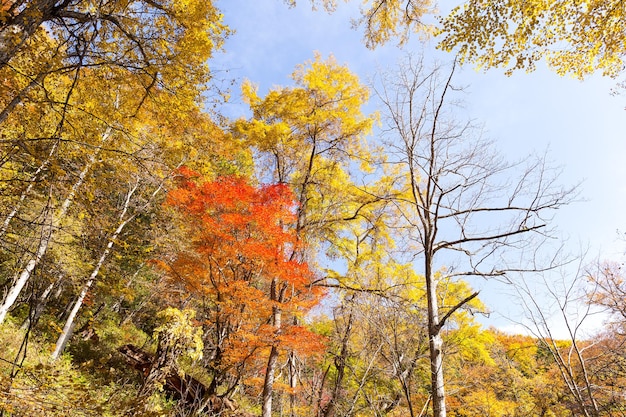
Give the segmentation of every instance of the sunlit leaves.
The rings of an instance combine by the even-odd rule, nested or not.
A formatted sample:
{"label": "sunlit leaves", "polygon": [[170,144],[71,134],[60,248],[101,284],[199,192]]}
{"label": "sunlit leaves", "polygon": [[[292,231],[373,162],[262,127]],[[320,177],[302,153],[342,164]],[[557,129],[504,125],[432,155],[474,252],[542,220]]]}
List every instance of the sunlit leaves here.
{"label": "sunlit leaves", "polygon": [[[531,71],[535,69],[537,62],[543,59],[560,75],[568,74],[581,79],[597,71],[611,77],[617,77],[623,71],[626,48],[624,40],[624,24],[626,12],[623,2],[616,0],[577,1],[573,0],[558,1],[538,0],[523,1],[511,0],[470,0],[456,6],[449,15],[439,14],[435,3],[429,0],[363,0],[359,16],[353,19],[353,25],[363,27],[365,43],[370,49],[394,41],[401,45],[405,43],[413,31],[423,35],[434,34],[439,37],[439,47],[447,52],[454,51],[460,56],[461,62],[472,62],[484,69],[495,67],[505,68],[508,74],[520,69]],[[310,0],[314,6],[320,4],[328,11],[334,11],[337,2],[333,0]],[[432,18],[439,19],[439,25],[430,22]],[[295,5],[295,0],[289,0],[288,4]]]}
{"label": "sunlit leaves", "polygon": [[374,48],[395,39],[401,44],[405,43],[412,32],[427,35],[432,32],[433,26],[427,22],[427,15],[434,12],[436,4],[430,0],[365,0],[361,9],[361,17],[355,20],[355,25],[363,26],[365,42],[369,48]]}
{"label": "sunlit leaves", "polygon": [[[313,275],[307,264],[292,256],[303,243],[296,236],[294,226],[297,206],[288,187],[283,184],[255,187],[241,177],[227,176],[204,182],[201,176],[184,167],[179,170],[179,186],[168,193],[167,205],[177,209],[189,240],[189,250],[179,252],[172,264],[165,266],[174,282],[179,282],[196,300],[199,317],[205,328],[205,344],[208,355],[209,368],[213,370],[216,381],[228,384],[242,377],[246,366],[259,368],[271,346],[298,351],[307,356],[323,348],[320,339],[305,327],[295,324],[293,318],[300,318],[318,302],[322,293],[319,288],[312,288]],[[287,318],[279,328],[270,323],[277,307]]]}
{"label": "sunlit leaves", "polygon": [[366,218],[366,211],[377,198],[355,186],[353,182],[359,169],[366,171],[371,170],[377,155],[366,146],[365,137],[371,130],[375,117],[363,115],[362,109],[369,97],[369,91],[346,66],[338,64],[332,57],[325,60],[318,55],[313,61],[298,67],[292,76],[295,87],[277,87],[268,92],[265,97],[261,97],[251,83],[245,83],[241,91],[253,114],[249,120],[238,120],[233,125],[234,134],[258,151],[258,169],[261,177],[289,185],[298,201],[296,229],[301,238],[306,240],[310,247],[317,249],[322,242],[331,242],[331,247],[336,246],[348,222],[359,222]]}
{"label": "sunlit leaves", "polygon": [[572,1],[555,1],[535,0],[522,2],[513,0],[471,0],[456,7],[449,16],[442,18],[441,39],[440,48],[449,51],[457,48],[462,60],[474,62],[481,68],[504,67],[509,72],[518,69],[533,70],[537,62],[543,58],[561,75],[570,74],[580,79],[596,71],[614,78],[623,71],[623,58],[626,51],[624,40],[624,25],[626,10],[620,1],[607,0],[586,2]]}
{"label": "sunlit leaves", "polygon": [[[436,8],[436,3],[431,0],[361,0],[360,15],[352,19],[353,27],[363,27],[365,45],[372,49],[394,40],[401,46],[408,40],[410,33],[418,33],[426,36],[432,33],[434,27],[427,19],[428,15],[434,13]],[[320,4],[327,12],[333,12],[337,6],[337,0],[309,0],[314,8]],[[285,0],[290,6],[295,6],[296,0]]]}
{"label": "sunlit leaves", "polygon": [[363,151],[363,137],[370,132],[374,120],[362,114],[361,108],[369,99],[369,92],[349,70],[346,66],[338,65],[333,58],[324,61],[318,54],[314,61],[299,67],[292,76],[297,86],[273,89],[263,99],[259,96],[254,86],[249,83],[244,84],[243,89],[244,98],[254,112],[251,121],[239,121],[235,126],[236,131],[246,136],[250,144],[264,151],[279,151],[284,154],[280,157],[288,166],[276,167],[278,179],[286,182],[293,173],[305,171],[312,151],[318,156],[339,163],[345,163],[351,155],[357,155]]}
{"label": "sunlit leaves", "polygon": [[191,310],[180,310],[173,308],[167,308],[159,313],[157,318],[162,324],[153,331],[162,341],[166,339],[169,344],[168,348],[186,352],[191,359],[196,360],[201,358],[203,345],[201,338],[201,333],[199,328],[193,326],[193,320],[195,316],[195,311]]}

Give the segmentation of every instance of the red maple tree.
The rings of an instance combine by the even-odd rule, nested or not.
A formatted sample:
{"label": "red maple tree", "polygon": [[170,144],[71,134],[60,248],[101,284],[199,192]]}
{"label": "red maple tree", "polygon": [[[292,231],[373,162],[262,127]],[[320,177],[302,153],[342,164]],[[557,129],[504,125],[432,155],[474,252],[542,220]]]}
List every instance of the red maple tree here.
{"label": "red maple tree", "polygon": [[[174,262],[168,266],[171,275],[195,298],[205,330],[206,363],[213,374],[210,390],[228,394],[245,376],[260,382],[263,368],[269,357],[278,353],[296,352],[304,357],[324,350],[321,337],[302,326],[300,318],[319,302],[323,294],[320,289],[312,286],[313,274],[307,263],[296,258],[303,244],[296,236],[294,225],[297,205],[289,188],[281,183],[255,187],[242,178],[234,176],[224,176],[211,181],[203,181],[202,176],[184,167],[179,170],[180,179],[177,187],[168,193],[167,204],[177,209],[186,223],[190,250],[178,252]],[[282,319],[277,321],[277,311]]]}

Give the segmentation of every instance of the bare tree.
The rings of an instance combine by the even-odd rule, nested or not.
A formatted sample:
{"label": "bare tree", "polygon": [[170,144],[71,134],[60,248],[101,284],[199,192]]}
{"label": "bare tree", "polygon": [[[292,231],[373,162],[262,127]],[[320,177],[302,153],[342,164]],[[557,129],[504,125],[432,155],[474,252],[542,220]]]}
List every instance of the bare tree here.
{"label": "bare tree", "polygon": [[511,282],[525,313],[525,322],[516,321],[531,333],[551,359],[564,385],[566,405],[574,414],[589,417],[612,416],[624,416],[624,379],[626,375],[624,321],[624,285],[620,264],[608,262],[596,262],[584,265],[584,257],[582,256],[559,271],[553,271],[549,274],[538,274]]}
{"label": "bare tree", "polygon": [[[604,308],[594,304],[602,289],[591,277],[597,277],[598,271],[591,271],[582,267],[584,257],[580,256],[576,261],[564,262],[561,270],[535,274],[530,277],[520,277],[511,283],[517,294],[525,315],[525,321],[515,321],[520,325],[526,328],[537,340],[540,346],[549,354],[565,386],[567,394],[571,400],[568,406],[574,414],[589,417],[598,417],[603,415],[601,402],[602,390],[608,392],[609,379],[605,377],[596,378],[599,364],[605,365],[610,354],[610,350],[602,347],[608,339],[614,339],[601,334],[594,335],[590,334],[591,326],[604,314]],[[569,268],[575,264],[578,268]]]}
{"label": "bare tree", "polygon": [[529,158],[516,163],[507,163],[494,152],[494,143],[480,137],[480,130],[470,122],[459,122],[453,113],[454,108],[453,95],[459,91],[452,83],[455,63],[448,70],[441,67],[426,70],[422,61],[409,58],[396,74],[382,76],[382,87],[376,89],[385,109],[385,142],[390,154],[388,164],[398,171],[399,190],[393,200],[398,213],[399,226],[412,246],[407,249],[412,260],[420,264],[425,281],[428,310],[428,331],[433,417],[446,417],[444,381],[442,330],[452,315],[479,294],[475,292],[444,310],[438,305],[437,288],[439,281],[463,277],[504,277],[508,271],[528,268],[523,262],[513,262],[512,252],[517,254],[535,246],[529,242],[535,237],[542,239],[549,233],[548,224],[552,212],[572,200],[575,189],[564,189],[555,183],[559,171],[550,168],[544,158]]}

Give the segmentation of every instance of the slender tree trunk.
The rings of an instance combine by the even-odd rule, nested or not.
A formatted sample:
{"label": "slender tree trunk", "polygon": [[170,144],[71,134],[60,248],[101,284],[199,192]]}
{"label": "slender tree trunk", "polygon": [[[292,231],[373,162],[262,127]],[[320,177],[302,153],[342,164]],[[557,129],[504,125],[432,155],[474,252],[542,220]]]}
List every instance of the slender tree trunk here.
{"label": "slender tree trunk", "polygon": [[413,403],[411,397],[411,389],[410,382],[418,357],[418,351],[416,351],[415,357],[412,361],[408,369],[402,372],[398,377],[402,387],[403,393],[409,409],[409,413],[410,417],[414,417],[415,415],[413,408]]}
{"label": "slender tree trunk", "polygon": [[46,306],[49,297],[55,285],[63,279],[63,275],[60,275],[57,280],[51,283],[42,294],[38,299],[32,311],[22,324],[21,329],[25,330],[32,325],[34,326],[38,321]]}
{"label": "slender tree trunk", "polygon": [[126,221],[118,227],[116,231],[111,237],[97,264],[90,275],[88,280],[82,289],[69,314],[63,329],[56,343],[55,349],[51,356],[51,360],[56,360],[61,354],[72,335],[75,324],[75,319],[89,291],[93,285],[99,272],[99,271],[106,260],[117,237],[124,227],[128,222]]}
{"label": "slender tree trunk", "polygon": [[131,190],[127,194],[122,211],[120,215],[120,222],[118,226],[111,236],[105,248],[76,301],[70,312],[63,329],[56,343],[55,349],[51,356],[51,360],[56,360],[63,351],[67,343],[72,335],[75,324],[75,319],[83,303],[86,296],[93,285],[99,272],[109,255],[113,246],[119,235],[127,224],[134,219],[135,215],[125,219],[132,197],[138,188],[140,182],[137,182]]}
{"label": "slender tree trunk", "polygon": [[[19,295],[31,276],[33,271],[47,252],[50,239],[54,229],[54,224],[64,218],[73,201],[76,194],[83,183],[92,166],[96,161],[99,151],[95,151],[90,158],[79,175],[77,180],[72,187],[69,194],[62,204],[58,212],[44,228],[35,256],[28,261],[26,266],[16,278],[3,303],[0,307],[0,324],[4,321],[9,310],[16,301]],[[111,135],[112,129],[108,126],[102,137],[102,143],[106,142]]]}
{"label": "slender tree trunk", "polygon": [[297,366],[297,358],[294,352],[291,352],[289,358],[289,380],[291,391],[289,397],[290,417],[296,417],[295,408],[296,397],[295,390],[297,386],[298,375]]}
{"label": "slender tree trunk", "polygon": [[[14,278],[13,283],[7,294],[3,303],[0,307],[0,323],[3,323],[9,310],[13,305],[32,274],[34,270],[46,253],[52,232],[52,224],[44,224],[37,250],[32,258],[27,263],[24,269]],[[49,222],[52,223],[52,218]]]}
{"label": "slender tree trunk", "polygon": [[353,319],[353,314],[351,310],[344,334],[342,338],[341,350],[339,355],[335,359],[335,366],[337,373],[331,397],[322,411],[323,417],[332,417],[335,415],[337,400],[339,399],[339,395],[343,381],[348,354],[348,349],[349,339],[352,331]]}
{"label": "slender tree trunk", "polygon": [[[268,360],[262,394],[262,417],[271,417],[272,413],[272,405],[273,387],[279,352],[275,344],[271,348],[270,354]],[[278,335],[281,330],[282,313],[279,307],[275,306],[274,305],[272,321]],[[278,302],[282,301],[283,288],[280,295],[278,293],[279,291],[277,287],[279,285],[276,279],[273,279],[271,286],[271,300]]]}
{"label": "slender tree trunk", "polygon": [[443,363],[443,344],[439,319],[437,295],[437,285],[433,276],[431,259],[426,248],[425,265],[425,275],[427,291],[428,317],[429,347],[431,378],[431,389],[433,413],[433,417],[446,417],[445,391],[444,386]]}
{"label": "slender tree trunk", "polygon": [[[562,356],[557,345],[554,340],[547,341],[544,337],[543,343],[549,350],[555,362],[563,380],[585,417],[599,417],[600,413],[587,373],[584,359],[581,355],[577,343],[573,334],[571,340],[573,344],[568,355],[572,355],[572,350],[575,351],[577,358],[579,362],[580,370],[583,376],[584,384],[580,384],[577,376],[571,364],[571,356],[567,359]],[[587,392],[589,403],[585,398],[585,390]]]}
{"label": "slender tree trunk", "polygon": [[47,157],[32,175],[28,185],[21,194],[19,199],[14,206],[11,212],[8,214],[0,228],[0,238],[4,236],[11,222],[20,210],[24,201],[30,194],[40,175],[48,166],[58,147],[59,141],[56,141],[50,150]]}
{"label": "slender tree trunk", "polygon": [[272,346],[269,357],[267,366],[262,395],[262,417],[271,417],[272,413],[272,403],[273,387],[275,376],[275,372],[277,364],[278,354],[278,350],[276,346]]}

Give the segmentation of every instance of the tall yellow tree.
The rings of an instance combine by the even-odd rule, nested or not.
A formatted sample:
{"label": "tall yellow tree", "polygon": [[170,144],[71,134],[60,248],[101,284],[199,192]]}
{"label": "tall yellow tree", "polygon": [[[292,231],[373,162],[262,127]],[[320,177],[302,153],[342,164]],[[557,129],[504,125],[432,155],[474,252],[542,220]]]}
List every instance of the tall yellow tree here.
{"label": "tall yellow tree", "polygon": [[293,189],[298,205],[296,229],[300,237],[316,248],[323,242],[329,242],[340,235],[342,230],[350,221],[365,219],[370,208],[377,199],[371,194],[355,185],[355,180],[371,171],[376,151],[368,148],[365,138],[371,130],[375,117],[364,115],[361,110],[369,98],[369,91],[346,66],[338,64],[332,57],[324,61],[318,54],[309,64],[300,66],[292,75],[296,85],[292,87],[275,88],[262,99],[250,82],[243,85],[243,95],[254,113],[250,119],[235,121],[233,130],[258,152],[260,178],[287,184]]}
{"label": "tall yellow tree", "polygon": [[[371,168],[373,153],[367,147],[365,136],[370,132],[374,118],[363,114],[362,107],[369,99],[369,91],[347,67],[339,64],[332,58],[324,60],[318,55],[310,63],[301,66],[293,73],[294,87],[274,88],[263,99],[250,82],[243,85],[243,94],[253,113],[251,119],[235,121],[233,131],[258,151],[260,158],[258,165],[261,179],[289,185],[298,203],[294,228],[297,235],[313,249],[308,251],[294,250],[289,257],[313,262],[315,251],[332,248],[339,242],[351,223],[370,222],[373,207],[379,198],[354,185],[358,176]],[[270,415],[271,395],[264,397],[264,415]]]}

